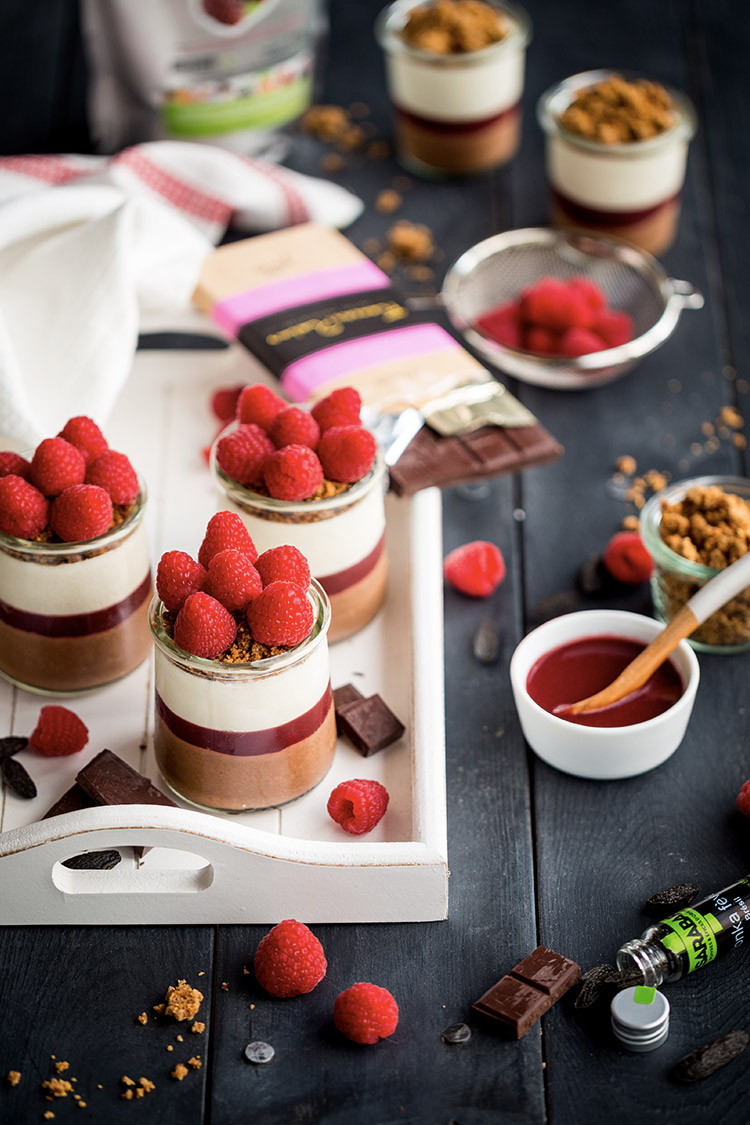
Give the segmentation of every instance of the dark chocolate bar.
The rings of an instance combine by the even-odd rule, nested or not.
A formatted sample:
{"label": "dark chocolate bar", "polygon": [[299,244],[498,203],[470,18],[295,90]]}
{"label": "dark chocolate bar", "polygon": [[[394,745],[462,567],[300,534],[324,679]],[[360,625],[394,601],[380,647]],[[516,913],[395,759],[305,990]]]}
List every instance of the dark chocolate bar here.
{"label": "dark chocolate bar", "polygon": [[497,1021],[509,1028],[519,1040],[541,1016],[566,992],[576,983],[580,975],[580,968],[578,964],[543,946],[539,946],[472,1005],[473,1010]]}
{"label": "dark chocolate bar", "polygon": [[362,698],[345,706],[337,711],[337,729],[345,737],[366,757],[388,746],[403,735],[405,728],[378,694],[366,698]]}
{"label": "dark chocolate bar", "polygon": [[94,806],[96,802],[82,789],[80,785],[74,783],[49,809],[41,819],[44,819]]}
{"label": "dark chocolate bar", "polygon": [[95,757],[77,774],[76,780],[83,790],[99,805],[148,804],[175,806],[174,802],[142,775],[109,750],[105,749]]}

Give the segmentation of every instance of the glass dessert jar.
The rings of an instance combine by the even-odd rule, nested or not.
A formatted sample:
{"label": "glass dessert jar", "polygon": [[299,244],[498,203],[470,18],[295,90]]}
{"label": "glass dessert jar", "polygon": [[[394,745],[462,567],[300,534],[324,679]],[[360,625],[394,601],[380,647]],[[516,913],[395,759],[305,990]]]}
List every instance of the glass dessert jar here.
{"label": "glass dessert jar", "polygon": [[140,664],[151,651],[147,620],[152,583],[144,517],[147,493],[141,480],[139,496],[122,522],[100,537],[82,542],[43,542],[24,540],[0,533],[0,675],[25,689],[51,694],[79,694],[120,679]]}
{"label": "glass dessert jar", "polygon": [[[707,476],[677,482],[650,498],[640,514],[640,535],[655,564],[651,579],[651,589],[656,617],[665,622],[670,621],[695,592],[723,569],[684,557],[671,548],[662,536],[663,505],[679,505],[694,490],[719,489],[745,503],[738,509],[741,520],[748,521],[744,532],[738,527],[737,532],[744,540],[750,532],[750,479],[728,476]],[[750,650],[750,588],[748,588],[707,619],[689,638],[689,643],[698,651],[729,654]],[[720,533],[728,548],[732,537],[729,521],[725,521]],[[682,523],[678,515],[679,533],[689,536],[688,517]],[[698,509],[697,516],[699,523],[715,519],[710,510],[704,515]],[[714,498],[708,500],[717,520],[720,516]]]}
{"label": "glass dessert jar", "polygon": [[324,498],[297,502],[276,499],[253,491],[239,484],[226,475],[213,457],[213,469],[222,494],[222,507],[239,514],[246,526],[259,553],[282,544],[292,544],[307,557],[311,572],[326,592],[331,604],[330,642],[340,640],[360,630],[374,617],[386,595],[388,564],[385,543],[385,521],[384,498],[386,468],[380,449],[368,474],[345,491]]}
{"label": "glass dessert jar", "polygon": [[520,142],[521,116],[520,105],[524,82],[525,50],[531,38],[531,23],[524,9],[498,0],[487,0],[487,5],[507,21],[507,33],[498,41],[472,51],[431,50],[411,44],[403,34],[412,10],[427,7],[419,0],[397,0],[381,12],[376,23],[376,35],[385,55],[387,82],[393,110],[396,148],[400,162],[412,171],[429,176],[464,175],[483,172],[508,162],[515,154]]}
{"label": "glass dessert jar", "polygon": [[604,70],[593,70],[569,77],[546,91],[537,104],[537,118],[546,135],[546,163],[550,192],[550,218],[555,226],[593,230],[622,238],[655,255],[663,254],[675,240],[680,210],[680,195],[684,181],[689,143],[696,130],[696,113],[691,103],[684,94],[659,84],[658,88],[669,96],[671,125],[653,136],[621,143],[607,143],[575,132],[561,124],[563,115],[581,93],[615,79],[628,83],[649,82],[640,75]]}
{"label": "glass dessert jar", "polygon": [[313,579],[308,595],[316,619],[310,636],[288,651],[251,663],[230,663],[192,656],[174,643],[164,626],[162,602],[155,596],[148,618],[155,646],[155,754],[164,779],[179,797],[210,810],[231,811],[266,808],[292,801],[320,783],[333,761],[336,737],[327,643],[331,607],[323,589]]}

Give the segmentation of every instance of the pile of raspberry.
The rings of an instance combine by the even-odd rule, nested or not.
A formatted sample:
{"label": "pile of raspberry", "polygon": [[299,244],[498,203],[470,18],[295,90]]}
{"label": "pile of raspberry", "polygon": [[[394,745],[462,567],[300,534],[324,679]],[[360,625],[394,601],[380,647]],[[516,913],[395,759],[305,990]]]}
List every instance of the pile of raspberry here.
{"label": "pile of raspberry", "polygon": [[140,492],[138,477],[128,458],[123,454],[111,449],[97,424],[87,416],[77,416],[68,420],[57,436],[43,440],[35,450],[30,461],[12,451],[0,451],[0,532],[21,539],[48,542],[78,542],[92,540],[104,534],[124,518]]}
{"label": "pile of raspberry", "polygon": [[633,339],[633,322],[627,313],[609,308],[605,295],[595,283],[584,277],[575,277],[565,280],[550,276],[541,278],[522,292],[516,301],[494,308],[477,319],[476,326],[481,332],[507,347],[524,350],[538,355],[558,357],[576,357],[597,352],[626,343]]}
{"label": "pile of raspberry", "polygon": [[353,387],[338,388],[307,411],[288,404],[265,385],[257,384],[243,388],[236,401],[236,427],[217,440],[216,461],[226,476],[243,486],[280,500],[303,501],[324,496],[326,480],[336,486],[333,491],[340,491],[363,478],[371,470],[376,454],[376,442],[371,433],[360,424],[361,398]]}
{"label": "pile of raspberry", "polygon": [[223,510],[210,519],[196,560],[184,551],[169,551],[162,556],[157,567],[156,588],[166,612],[163,616],[164,626],[179,647],[195,656],[231,663],[244,663],[266,658],[301,643],[311,632],[314,624],[314,612],[307,595],[310,583],[310,571],[306,557],[292,545],[273,547],[260,556],[240,516]]}

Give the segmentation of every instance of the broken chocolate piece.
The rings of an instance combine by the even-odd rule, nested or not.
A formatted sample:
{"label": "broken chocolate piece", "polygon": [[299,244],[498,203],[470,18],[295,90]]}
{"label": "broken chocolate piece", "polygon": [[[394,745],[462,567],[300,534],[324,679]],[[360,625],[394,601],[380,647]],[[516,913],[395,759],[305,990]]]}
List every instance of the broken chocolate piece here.
{"label": "broken chocolate piece", "polygon": [[110,870],[120,863],[122,857],[118,851],[113,849],[107,850],[90,852],[71,857],[61,863],[64,867],[75,870]]}
{"label": "broken chocolate piece", "polygon": [[7,758],[24,749],[28,744],[28,738],[19,736],[7,736],[0,739],[0,760]]}
{"label": "broken chocolate piece", "polygon": [[378,694],[371,696],[349,704],[337,713],[337,726],[341,734],[345,737],[366,757],[384,748],[394,742],[403,735],[405,728]]}
{"label": "broken chocolate piece", "polygon": [[333,690],[334,709],[336,714],[337,730],[340,734],[338,719],[339,712],[351,704],[361,701],[364,697],[360,691],[352,684],[345,684]]}
{"label": "broken chocolate piece", "polygon": [[575,962],[543,946],[539,946],[472,1005],[474,1010],[499,1022],[509,1028],[519,1040],[530,1028],[580,977],[580,968]]}
{"label": "broken chocolate piece", "polygon": [[41,819],[45,819],[70,812],[92,807],[96,804],[89,795],[78,785],[74,783],[50,808]]}
{"label": "broken chocolate piece", "polygon": [[37,796],[37,790],[34,782],[23,765],[13,757],[8,757],[0,760],[0,769],[5,784],[18,796],[25,799],[31,799]]}
{"label": "broken chocolate piece", "polygon": [[146,778],[109,750],[105,749],[92,759],[78,774],[76,780],[83,789],[96,803],[102,805],[145,804],[166,805],[176,807],[174,802],[156,787]]}

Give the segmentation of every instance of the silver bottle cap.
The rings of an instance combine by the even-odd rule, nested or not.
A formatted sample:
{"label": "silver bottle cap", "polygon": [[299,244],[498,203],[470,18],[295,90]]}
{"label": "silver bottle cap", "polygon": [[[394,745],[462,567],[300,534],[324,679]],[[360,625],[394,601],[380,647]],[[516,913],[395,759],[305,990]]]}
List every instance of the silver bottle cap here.
{"label": "silver bottle cap", "polygon": [[669,1031],[670,1005],[665,996],[654,988],[642,985],[621,990],[611,1002],[611,1020],[613,1032],[621,1044],[631,1051],[646,1052],[657,1048],[666,1041]]}

